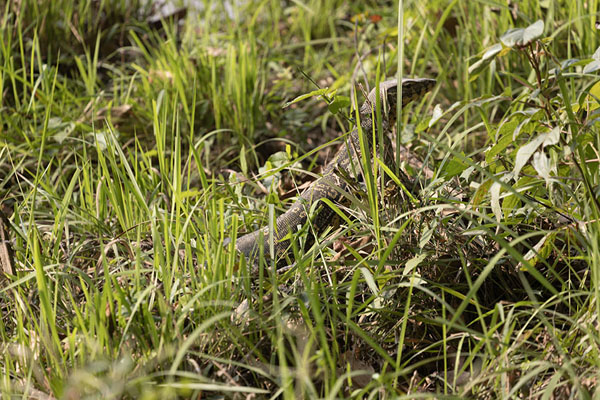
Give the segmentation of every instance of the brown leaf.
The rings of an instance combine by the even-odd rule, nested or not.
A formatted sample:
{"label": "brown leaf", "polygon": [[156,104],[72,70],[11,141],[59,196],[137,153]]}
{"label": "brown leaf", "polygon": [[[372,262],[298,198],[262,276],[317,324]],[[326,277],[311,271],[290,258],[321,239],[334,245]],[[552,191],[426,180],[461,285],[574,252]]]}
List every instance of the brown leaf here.
{"label": "brown leaf", "polygon": [[7,218],[0,209],[0,272],[7,274],[15,274],[13,253],[11,245],[10,238],[8,232],[9,222]]}

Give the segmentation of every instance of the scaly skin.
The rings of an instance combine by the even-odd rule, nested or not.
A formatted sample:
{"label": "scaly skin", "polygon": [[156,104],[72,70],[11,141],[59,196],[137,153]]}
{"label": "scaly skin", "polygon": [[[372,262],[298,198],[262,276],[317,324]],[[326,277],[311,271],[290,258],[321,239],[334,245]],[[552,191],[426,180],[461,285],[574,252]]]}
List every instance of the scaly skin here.
{"label": "scaly skin", "polygon": [[[316,180],[311,186],[307,188],[286,212],[277,218],[273,240],[276,259],[284,260],[284,256],[290,247],[290,239],[283,240],[290,232],[295,233],[306,223],[311,205],[315,202],[322,199],[328,199],[335,204],[341,204],[344,199],[344,192],[348,191],[348,183],[335,172],[340,170],[351,171],[351,164],[360,165],[360,146],[358,128],[350,133],[347,145],[342,147],[331,162],[325,167],[322,177]],[[268,226],[240,237],[236,242],[236,249],[245,255],[249,262],[255,263],[260,253],[261,240],[264,256],[269,258],[269,231]],[[395,120],[397,96],[397,80],[388,80],[380,84],[380,96],[382,100],[382,109],[388,118],[383,117],[383,128],[385,133]],[[434,87],[436,81],[431,79],[403,79],[402,84],[402,108],[414,100],[421,98]],[[361,125],[365,138],[370,139],[373,127],[372,117],[374,114],[376,92],[374,87],[360,110]],[[315,217],[312,226],[317,236],[331,225],[336,213],[327,206],[322,206]],[[313,235],[309,235],[309,242],[315,239]],[[389,162],[389,154],[385,161]]]}

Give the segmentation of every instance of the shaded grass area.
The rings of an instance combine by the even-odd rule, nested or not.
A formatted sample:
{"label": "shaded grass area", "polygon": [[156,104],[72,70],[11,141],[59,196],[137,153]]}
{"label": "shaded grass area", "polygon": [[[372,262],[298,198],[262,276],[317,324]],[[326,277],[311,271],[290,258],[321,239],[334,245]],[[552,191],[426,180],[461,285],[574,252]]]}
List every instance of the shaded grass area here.
{"label": "shaded grass area", "polygon": [[[0,203],[14,255],[14,272],[0,276],[1,394],[29,397],[143,397],[372,398],[376,397],[591,398],[598,381],[598,278],[600,270],[599,143],[597,112],[600,95],[595,5],[589,2],[549,3],[403,2],[403,54],[398,54],[398,5],[354,4],[336,0],[295,2],[249,1],[230,9],[226,3],[208,1],[173,13],[132,1],[22,1],[5,4],[0,18]],[[438,78],[435,92],[403,110],[396,145],[403,170],[415,179],[410,196],[396,188],[389,193],[358,185],[343,227],[320,238],[312,248],[296,248],[294,266],[276,272],[273,260],[263,260],[256,270],[223,242],[263,226],[290,206],[304,183],[311,181],[343,141],[335,139],[352,128],[350,107],[334,114],[318,96],[281,108],[285,102],[323,86],[331,97],[363,98],[354,82],[372,87],[378,77],[396,75],[399,57],[404,75]],[[372,171],[393,174],[394,165]]]}

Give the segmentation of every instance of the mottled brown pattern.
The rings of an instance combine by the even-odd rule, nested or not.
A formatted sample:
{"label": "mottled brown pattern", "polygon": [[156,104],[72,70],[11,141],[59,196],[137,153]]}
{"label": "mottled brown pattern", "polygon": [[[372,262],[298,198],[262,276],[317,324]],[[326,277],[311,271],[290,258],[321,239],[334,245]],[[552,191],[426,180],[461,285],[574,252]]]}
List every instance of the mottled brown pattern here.
{"label": "mottled brown pattern", "polygon": [[[349,172],[360,164],[360,146],[358,129],[354,129],[350,134],[346,145],[341,147],[334,158],[325,168],[322,176],[303,192],[296,202],[283,214],[277,218],[273,238],[276,259],[283,259],[290,246],[290,240],[285,238],[288,234],[297,232],[306,222],[311,205],[322,199],[328,199],[335,204],[344,204],[344,192],[348,192],[348,185],[345,180],[340,177],[337,171],[343,170]],[[236,249],[245,255],[248,261],[254,263],[261,252],[261,242],[265,258],[269,256],[269,228],[265,227],[254,232],[245,235],[239,238],[236,243]],[[383,125],[384,131],[388,130],[395,120],[397,97],[397,80],[388,80],[380,84],[380,95],[384,112]],[[415,99],[419,99],[434,87],[436,80],[428,79],[403,79],[402,84],[402,108]],[[372,117],[376,99],[376,90],[372,89],[360,110],[361,128],[365,133],[364,138],[370,138],[373,127]],[[337,214],[330,208],[326,206],[321,206],[319,212],[314,217],[312,226],[317,236],[328,227],[334,225],[333,221]],[[310,242],[315,239],[312,234],[306,239]],[[387,156],[385,162],[390,162]]]}

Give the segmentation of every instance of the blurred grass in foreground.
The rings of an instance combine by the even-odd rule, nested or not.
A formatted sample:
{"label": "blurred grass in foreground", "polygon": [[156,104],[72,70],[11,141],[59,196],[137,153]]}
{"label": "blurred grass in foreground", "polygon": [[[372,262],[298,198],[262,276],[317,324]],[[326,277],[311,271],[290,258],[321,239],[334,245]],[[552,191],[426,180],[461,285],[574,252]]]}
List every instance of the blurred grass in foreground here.
{"label": "blurred grass in foreground", "polygon": [[599,378],[598,313],[600,259],[599,88],[597,78],[600,61],[595,1],[488,3],[451,1],[403,2],[404,75],[438,78],[434,93],[403,111],[399,139],[424,165],[414,166],[405,159],[403,167],[415,178],[416,203],[376,193],[374,185],[353,205],[349,224],[298,255],[296,267],[277,274],[267,260],[256,275],[223,240],[260,227],[290,205],[299,185],[311,179],[342,142],[323,147],[348,129],[349,106],[332,115],[318,96],[282,109],[284,102],[316,89],[304,74],[335,96],[353,98],[354,82],[373,85],[377,77],[396,75],[398,8],[373,2],[351,5],[339,0],[292,2],[269,0],[232,3],[210,1],[166,15],[160,6],[133,1],[24,0],[5,3],[0,10],[0,207],[8,217],[16,274],[0,277],[0,394],[25,397],[182,398],[223,394],[227,397],[339,398],[460,397],[487,398],[592,398]]}

